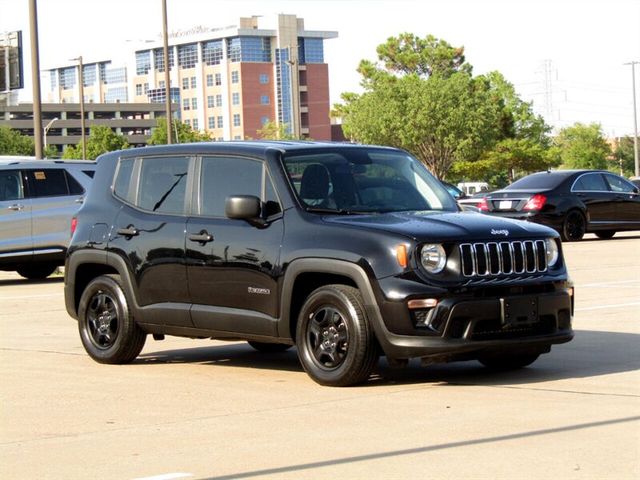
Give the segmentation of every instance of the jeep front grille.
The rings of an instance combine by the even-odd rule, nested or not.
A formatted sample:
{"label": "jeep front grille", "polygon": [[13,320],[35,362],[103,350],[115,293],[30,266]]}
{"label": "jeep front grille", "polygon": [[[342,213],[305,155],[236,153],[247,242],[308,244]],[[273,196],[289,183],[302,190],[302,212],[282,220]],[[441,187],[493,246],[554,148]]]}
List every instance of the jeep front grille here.
{"label": "jeep front grille", "polygon": [[505,275],[514,274],[531,274],[547,272],[546,249],[544,240],[476,243],[468,243],[460,244],[461,270],[464,277]]}

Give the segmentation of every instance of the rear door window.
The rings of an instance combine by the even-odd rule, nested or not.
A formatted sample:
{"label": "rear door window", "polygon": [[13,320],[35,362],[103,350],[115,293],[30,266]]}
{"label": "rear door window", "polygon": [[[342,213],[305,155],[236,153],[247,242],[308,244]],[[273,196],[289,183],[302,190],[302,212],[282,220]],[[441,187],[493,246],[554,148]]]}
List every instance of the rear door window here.
{"label": "rear door window", "polygon": [[607,182],[613,192],[626,193],[634,193],[634,186],[629,182],[617,176],[607,174],[606,177]]}
{"label": "rear door window", "polygon": [[0,201],[7,201],[16,200],[24,198],[24,191],[21,178],[21,174],[19,170],[4,170],[0,172]]}
{"label": "rear door window", "polygon": [[69,189],[66,172],[62,169],[37,169],[33,170],[30,170],[28,174],[32,187],[31,197],[43,197],[64,196],[69,195]]}
{"label": "rear door window", "polygon": [[602,176],[600,173],[589,173],[581,176],[577,179],[572,188],[572,191],[601,191],[605,192],[609,190],[608,189]]}
{"label": "rear door window", "polygon": [[136,205],[143,209],[158,213],[179,214],[184,213],[185,207],[187,179],[190,159],[186,157],[166,157],[146,158],[142,160]]}

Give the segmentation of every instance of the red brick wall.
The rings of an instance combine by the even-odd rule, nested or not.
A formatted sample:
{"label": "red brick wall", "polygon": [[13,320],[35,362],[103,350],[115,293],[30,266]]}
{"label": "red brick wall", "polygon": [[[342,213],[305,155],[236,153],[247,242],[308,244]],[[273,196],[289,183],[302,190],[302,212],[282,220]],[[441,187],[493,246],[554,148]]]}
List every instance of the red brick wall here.
{"label": "red brick wall", "polygon": [[[245,138],[257,139],[258,135],[257,130],[262,128],[261,118],[267,116],[271,121],[275,121],[275,113],[277,100],[274,96],[274,92],[273,63],[240,63],[240,73],[242,85],[242,123]],[[260,84],[260,74],[267,74],[270,81],[266,84]],[[270,101],[269,105],[261,105],[261,95],[268,95]]]}
{"label": "red brick wall", "polygon": [[331,129],[329,113],[330,113],[328,68],[328,64],[306,64],[307,69],[306,76],[308,93],[307,98],[309,129],[309,136],[314,140],[331,140]]}

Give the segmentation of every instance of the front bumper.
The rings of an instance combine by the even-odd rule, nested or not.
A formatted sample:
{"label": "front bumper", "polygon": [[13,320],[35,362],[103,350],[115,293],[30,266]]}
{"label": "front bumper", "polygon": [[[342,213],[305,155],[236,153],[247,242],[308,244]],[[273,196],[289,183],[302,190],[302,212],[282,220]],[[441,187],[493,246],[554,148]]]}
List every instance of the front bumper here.
{"label": "front bumper", "polygon": [[[573,293],[567,282],[563,282],[565,286],[550,292],[484,297],[477,297],[469,295],[450,296],[441,300],[430,315],[432,325],[419,328],[412,324],[411,333],[403,328],[401,333],[391,331],[390,327],[398,325],[388,318],[390,309],[384,307],[385,317],[377,305],[367,305],[367,312],[374,325],[374,329],[385,355],[396,360],[419,357],[436,358],[440,361],[473,358],[480,354],[508,351],[548,351],[550,345],[568,342],[573,338],[572,322],[573,310]],[[406,305],[405,301],[396,305]]]}

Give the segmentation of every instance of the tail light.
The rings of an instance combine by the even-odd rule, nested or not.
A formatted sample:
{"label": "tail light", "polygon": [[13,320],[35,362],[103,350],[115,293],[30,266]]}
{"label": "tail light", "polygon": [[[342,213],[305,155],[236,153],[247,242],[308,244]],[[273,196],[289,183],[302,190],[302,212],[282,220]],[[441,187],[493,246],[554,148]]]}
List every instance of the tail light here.
{"label": "tail light", "polygon": [[77,217],[72,217],[71,222],[71,229],[70,227],[71,232],[71,236],[74,234],[77,228]]}
{"label": "tail light", "polygon": [[541,210],[545,204],[547,199],[545,195],[540,194],[536,194],[531,197],[523,208],[525,210]]}
{"label": "tail light", "polygon": [[483,197],[477,205],[477,208],[481,211],[489,211],[489,209],[488,202],[486,197]]}

